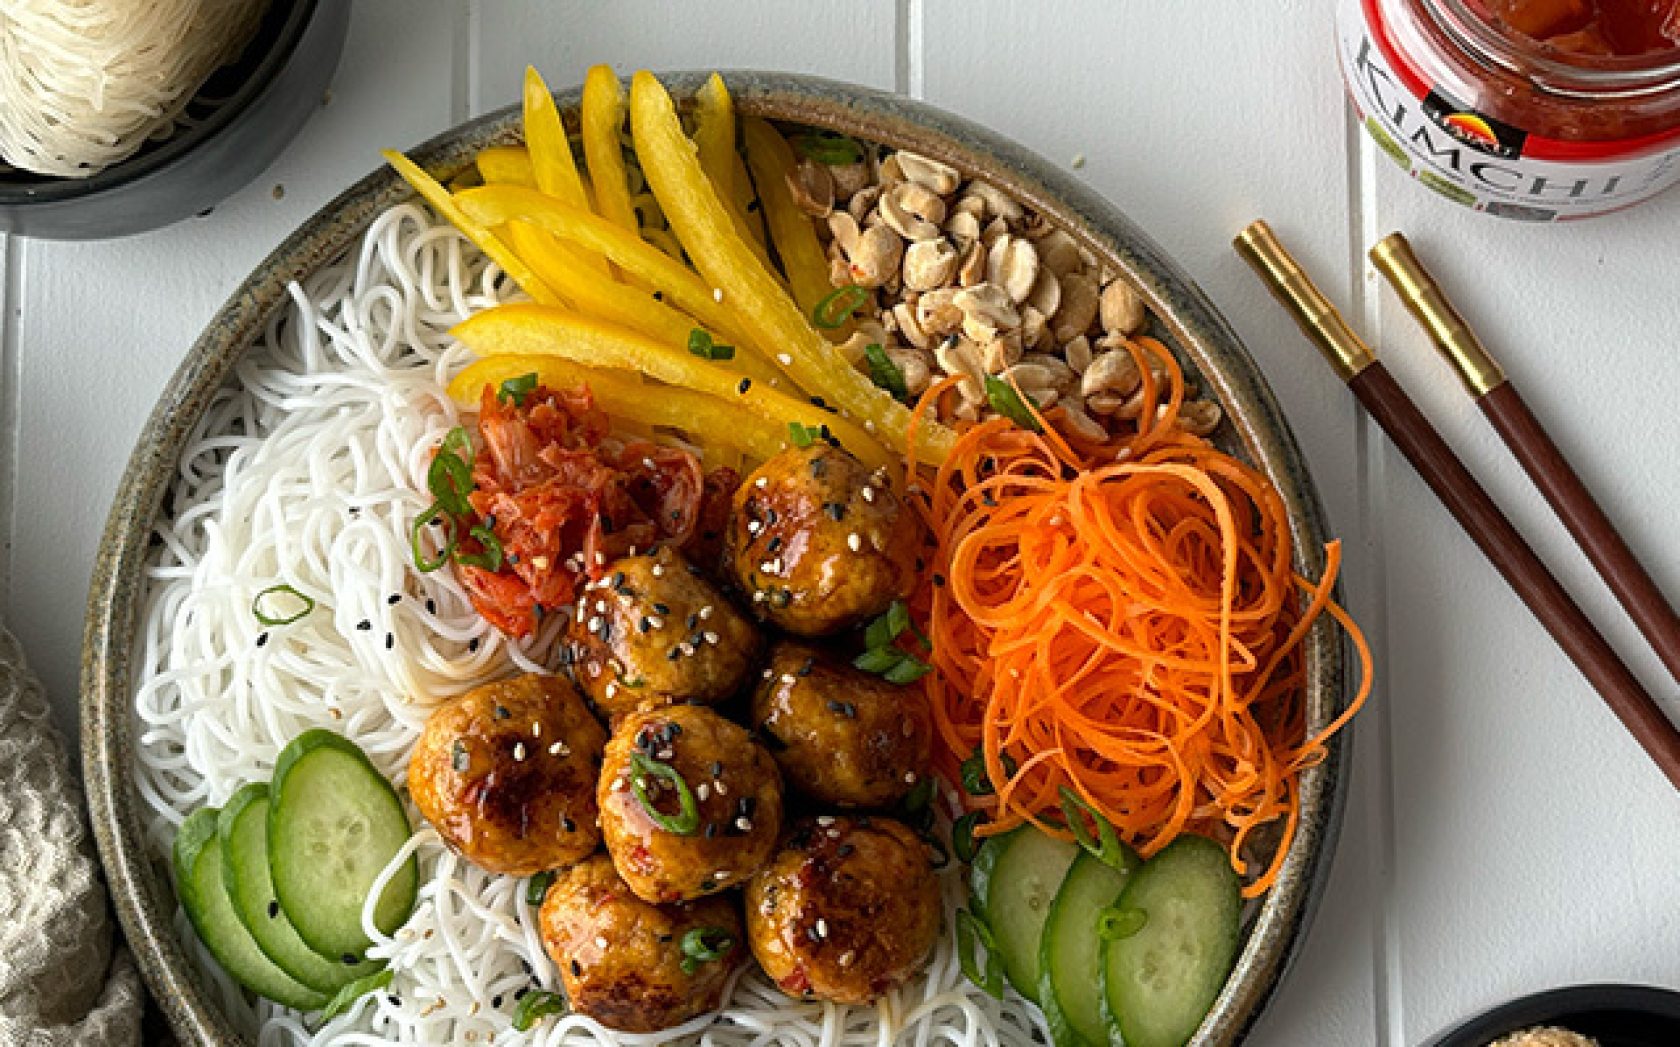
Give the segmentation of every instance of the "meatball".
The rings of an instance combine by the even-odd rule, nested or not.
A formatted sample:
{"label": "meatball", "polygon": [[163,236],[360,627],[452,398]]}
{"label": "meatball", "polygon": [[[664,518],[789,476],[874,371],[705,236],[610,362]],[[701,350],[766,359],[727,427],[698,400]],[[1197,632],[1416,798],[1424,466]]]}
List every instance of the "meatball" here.
{"label": "meatball", "polygon": [[837,660],[806,644],[778,644],[753,699],[752,716],[759,735],[775,757],[787,785],[824,803],[842,807],[886,807],[904,798],[929,772],[932,734],[931,710],[921,687],[895,685]]}
{"label": "meatball", "polygon": [[679,705],[629,715],[619,723],[608,743],[597,791],[604,838],[616,868],[636,894],[645,901],[660,903],[698,898],[721,891],[747,879],[768,859],[779,834],[782,810],[781,782],[773,759],[743,728],[704,708]]}
{"label": "meatball", "polygon": [[713,703],[733,695],[750,672],[760,643],[755,627],[674,551],[663,547],[653,554],[622,558],[609,566],[601,577],[585,586],[569,629],[565,657],[579,686],[601,711],[611,716],[678,702]]}
{"label": "meatball", "polygon": [[854,1004],[868,1004],[921,969],[936,942],[941,920],[940,892],[925,844],[903,824],[882,818],[826,816],[801,822],[768,865],[747,884],[745,899],[748,939],[754,956],[776,984],[789,995]]}
{"label": "meatball", "polygon": [[785,630],[804,636],[823,636],[859,624],[908,594],[914,582],[919,526],[880,471],[872,474],[859,460],[823,442],[807,448],[786,450],[763,464],[737,491],[727,537],[727,564],[733,580],[751,599],[755,613]]}
{"label": "meatball", "polygon": [[529,674],[477,687],[439,707],[428,720],[409,762],[408,786],[416,806],[450,846],[477,865],[492,872],[524,876],[576,862],[596,850],[600,837],[594,789],[606,735],[569,682],[559,677]]}
{"label": "meatball", "polygon": [[542,903],[538,918],[544,947],[558,968],[572,1011],[590,1016],[608,1027],[627,1032],[652,1032],[680,1024],[719,1006],[728,977],[745,959],[740,918],[735,904],[724,896],[658,906],[640,900],[630,890],[603,854],[558,873]]}

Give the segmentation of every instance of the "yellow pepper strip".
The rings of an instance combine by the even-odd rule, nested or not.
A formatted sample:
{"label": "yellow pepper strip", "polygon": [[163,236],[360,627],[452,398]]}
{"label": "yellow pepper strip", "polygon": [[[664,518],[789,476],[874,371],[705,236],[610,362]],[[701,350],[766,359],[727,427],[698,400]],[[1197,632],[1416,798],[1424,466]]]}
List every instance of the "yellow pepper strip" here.
{"label": "yellow pepper strip", "polygon": [[620,138],[625,118],[625,96],[619,80],[608,65],[596,65],[589,70],[584,84],[582,100],[582,141],[590,180],[599,214],[627,231],[636,232],[638,228],[636,213],[632,204]]}
{"label": "yellow pepper strip", "polygon": [[[834,290],[829,278],[829,262],[810,219],[796,204],[787,179],[798,163],[792,148],[768,122],[759,118],[749,118],[742,123],[748,161],[761,201],[761,208],[794,298],[805,315],[812,316],[818,304]],[[824,333],[832,341],[844,341],[854,324],[848,319],[841,327]]]}
{"label": "yellow pepper strip", "polygon": [[534,188],[536,184],[530,154],[526,149],[516,146],[495,146],[482,149],[476,157],[476,165],[484,184],[514,185]]}
{"label": "yellow pepper strip", "polygon": [[419,195],[498,265],[535,301],[546,304],[561,305],[563,300],[540,279],[515,253],[484,226],[468,217],[445,188],[403,154],[394,150],[383,150],[382,155]]}
{"label": "yellow pepper strip", "polygon": [[[900,450],[906,448],[911,412],[855,369],[816,330],[772,274],[761,265],[735,230],[726,210],[711,187],[682,128],[670,97],[654,75],[643,71],[633,78],[630,104],[632,128],[643,170],[669,222],[701,273],[722,293],[760,346],[774,346],[778,363],[804,389],[823,396],[844,413],[857,418]],[[915,457],[928,464],[940,463],[956,439],[954,431],[936,421],[919,426]],[[462,199],[490,191],[482,189],[463,194]]]}
{"label": "yellow pepper strip", "polygon": [[742,170],[737,183],[736,122],[731,97],[720,75],[715,72],[697,92],[694,141],[701,167],[720,200],[724,202],[737,233],[750,247],[768,271],[775,273],[760,233],[755,234],[753,224],[749,221],[745,208],[752,195],[750,181]]}
{"label": "yellow pepper strip", "polygon": [[553,98],[541,76],[533,67],[527,67],[523,88],[523,124],[537,189],[577,207],[590,208],[589,199],[576,165],[565,130]]}
{"label": "yellow pepper strip", "polygon": [[[812,404],[753,381],[724,362],[710,361],[648,339],[638,333],[559,308],[517,303],[481,311],[456,326],[451,333],[480,356],[550,354],[582,364],[634,372],[720,400],[784,428],[796,422],[815,430],[825,427],[853,454],[870,466],[884,466],[896,475],[901,461],[856,424]],[[714,438],[714,432],[696,429],[692,434],[702,442]]]}
{"label": "yellow pepper strip", "polygon": [[[611,280],[583,261],[583,251],[574,245],[560,242],[553,234],[527,220],[518,218],[505,226],[505,238],[546,284],[555,289],[581,313],[621,326],[686,352],[690,334],[700,326],[695,320],[641,290]],[[730,365],[755,381],[783,383],[787,381],[772,365],[747,347],[739,347]],[[714,342],[727,341],[713,333]]]}
{"label": "yellow pepper strip", "polygon": [[497,391],[505,381],[535,374],[540,385],[557,389],[588,385],[601,409],[616,421],[630,421],[640,427],[663,427],[704,434],[707,442],[718,444],[761,461],[777,454],[790,444],[789,428],[744,412],[729,402],[678,387],[649,387],[623,372],[585,366],[552,354],[487,356],[466,367],[449,385],[449,395],[464,408],[477,409],[485,386]]}
{"label": "yellow pepper strip", "polygon": [[659,290],[668,302],[697,319],[707,330],[720,333],[730,345],[756,345],[765,353],[778,351],[770,345],[749,340],[728,298],[714,296],[713,287],[682,263],[640,238],[595,215],[560,202],[535,191],[515,187],[495,186],[471,190],[455,198],[462,211],[488,228],[503,225],[516,219],[529,219],[565,241],[604,256],[624,272]]}

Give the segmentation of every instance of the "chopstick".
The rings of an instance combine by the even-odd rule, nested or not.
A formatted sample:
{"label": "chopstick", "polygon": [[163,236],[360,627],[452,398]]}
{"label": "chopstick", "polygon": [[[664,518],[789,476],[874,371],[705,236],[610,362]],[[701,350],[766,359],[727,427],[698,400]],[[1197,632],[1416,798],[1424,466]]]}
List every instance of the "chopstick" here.
{"label": "chopstick", "polygon": [[1335,368],[1353,392],[1472,539],[1673,785],[1680,789],[1680,734],[1601,634],[1364,342],[1354,333],[1263,221],[1256,221],[1235,238],[1235,246]]}
{"label": "chopstick", "polygon": [[1467,390],[1672,675],[1680,682],[1680,617],[1508,379],[1420,261],[1404,235],[1396,231],[1371,248],[1370,257],[1443,354],[1458,371]]}

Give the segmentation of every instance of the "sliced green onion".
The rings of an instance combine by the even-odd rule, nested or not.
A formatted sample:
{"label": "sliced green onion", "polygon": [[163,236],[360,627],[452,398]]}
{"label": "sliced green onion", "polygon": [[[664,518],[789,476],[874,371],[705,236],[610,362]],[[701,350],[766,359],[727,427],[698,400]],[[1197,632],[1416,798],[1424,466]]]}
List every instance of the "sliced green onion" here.
{"label": "sliced green onion", "polygon": [[960,774],[964,790],[971,796],[983,796],[990,795],[995,792],[986,768],[983,751],[977,749],[960,764]]}
{"label": "sliced green onion", "polygon": [[469,467],[474,463],[474,451],[470,436],[465,428],[461,426],[455,426],[445,436],[439,447],[439,454],[449,453],[457,456]]}
{"label": "sliced green onion", "polygon": [[[415,566],[423,573],[430,573],[439,569],[449,562],[458,544],[458,528],[453,517],[445,513],[441,505],[435,502],[416,518],[411,528],[411,545]],[[435,519],[442,522],[448,538],[435,559],[427,559],[423,551],[423,532]]]}
{"label": "sliced green onion", "polygon": [[1030,398],[1019,392],[1007,382],[994,376],[987,376],[984,384],[988,401],[993,410],[1014,422],[1020,427],[1036,433],[1042,432],[1042,426],[1033,408],[1029,408]]}
{"label": "sliced green onion", "polygon": [[930,776],[924,776],[918,780],[915,786],[903,801],[903,807],[906,812],[913,814],[926,810],[932,801],[934,793],[934,779]]}
{"label": "sliced green onion", "polygon": [[497,400],[510,401],[516,407],[522,407],[525,400],[538,386],[538,375],[533,372],[508,379],[501,383],[497,395]]}
{"label": "sliced green onion", "polygon": [[861,162],[865,156],[864,147],[851,137],[828,131],[813,131],[795,137],[792,141],[800,153],[810,159],[829,166],[841,166]]}
{"label": "sliced green onion", "polygon": [[545,899],[546,895],[556,876],[554,871],[542,871],[532,876],[529,880],[527,886],[526,898],[527,904],[533,907],[540,906]]}
{"label": "sliced green onion", "polygon": [[[1112,824],[1083,798],[1065,785],[1059,789],[1061,809],[1069,829],[1081,847],[1104,863],[1118,870],[1125,871],[1129,868],[1130,860]],[[1096,827],[1095,837],[1086,823],[1087,816]]]}
{"label": "sliced green onion", "polygon": [[812,321],[819,329],[832,330],[841,327],[854,312],[869,300],[870,292],[857,284],[849,284],[835,289],[818,301],[812,311]]}
{"label": "sliced green onion", "polygon": [[910,617],[906,604],[901,600],[895,600],[886,611],[872,621],[866,629],[865,642],[867,649],[883,648],[889,645],[910,626]]}
{"label": "sliced green onion", "polygon": [[[262,625],[271,627],[288,625],[300,620],[309,614],[316,607],[316,601],[290,585],[282,583],[263,590],[254,597],[251,607],[252,613]],[[302,607],[290,615],[280,616],[270,615],[263,610],[264,599],[276,595],[289,596],[301,602]]]}
{"label": "sliced green onion", "polygon": [[865,346],[865,356],[868,364],[871,381],[877,386],[887,391],[899,400],[907,400],[909,395],[906,379],[902,371],[885,352],[884,347],[877,343],[871,343]]}
{"label": "sliced green onion", "polygon": [[854,659],[853,666],[863,671],[878,675],[885,673],[897,665],[904,655],[895,648],[887,647],[868,649]]}
{"label": "sliced green onion", "polygon": [[486,525],[478,524],[471,529],[469,536],[479,541],[483,547],[483,552],[474,554],[456,553],[457,563],[479,567],[492,572],[501,570],[504,559],[504,550],[499,539]]}
{"label": "sliced green onion", "polygon": [[689,334],[688,349],[690,353],[707,360],[729,360],[735,356],[734,346],[715,342],[711,334],[703,329],[694,327]]}
{"label": "sliced green onion", "polygon": [[679,941],[683,957],[680,966],[684,974],[692,974],[700,964],[717,961],[728,955],[735,946],[734,938],[727,929],[709,926],[689,929]]}
{"label": "sliced green onion", "polygon": [[978,848],[974,832],[977,825],[983,818],[983,811],[968,812],[957,818],[952,827],[952,849],[956,857],[964,863],[972,863]]}
{"label": "sliced green onion", "polygon": [[1003,998],[1003,980],[1001,960],[997,954],[997,945],[991,929],[973,913],[966,909],[958,910],[956,918],[957,941],[961,970],[972,982],[997,1000]]}
{"label": "sliced green onion", "polygon": [[1140,932],[1148,924],[1148,915],[1145,910],[1134,908],[1107,908],[1098,916],[1098,934],[1104,941],[1112,941],[1131,937]]}
{"label": "sliced green onion", "polygon": [[368,994],[389,987],[393,978],[393,972],[387,968],[354,980],[342,986],[329,1000],[320,1013],[319,1020],[324,1023],[350,1009],[356,1001]]}
{"label": "sliced green onion", "polygon": [[[631,784],[634,794],[652,820],[664,830],[679,835],[692,835],[699,829],[700,816],[697,802],[688,784],[675,767],[634,751],[631,755]],[[649,793],[647,780],[650,776],[664,779],[671,784],[678,794],[680,810],[677,815],[668,815],[658,809]]]}
{"label": "sliced green onion", "polygon": [[899,652],[899,661],[882,674],[883,679],[896,685],[904,686],[915,682],[931,672],[932,666],[910,655]]}
{"label": "sliced green onion", "polygon": [[459,455],[440,449],[433,459],[428,470],[428,488],[445,511],[453,515],[465,515],[473,511],[467,496],[474,487],[470,467]]}
{"label": "sliced green onion", "polygon": [[807,448],[823,437],[821,429],[806,426],[798,422],[789,422],[788,426],[790,442],[797,448]]}
{"label": "sliced green onion", "polygon": [[512,1027],[518,1031],[528,1031],[543,1018],[566,1013],[567,1005],[564,997],[556,993],[540,990],[532,990],[520,999],[512,1020]]}

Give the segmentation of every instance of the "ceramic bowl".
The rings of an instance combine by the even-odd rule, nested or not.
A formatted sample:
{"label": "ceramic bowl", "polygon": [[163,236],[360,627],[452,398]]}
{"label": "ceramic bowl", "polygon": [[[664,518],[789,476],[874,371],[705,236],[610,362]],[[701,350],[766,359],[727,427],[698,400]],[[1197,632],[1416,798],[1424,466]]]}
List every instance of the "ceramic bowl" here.
{"label": "ceramic bowl", "polygon": [[147,145],[131,157],[87,178],[47,177],[0,168],[0,231],[47,239],[78,240],[115,238],[162,227],[209,209],[256,178],[275,159],[318,107],[339,61],[349,22],[350,5],[326,0],[276,0],[241,57],[212,76],[200,94],[221,99],[188,128],[163,141]]}
{"label": "ceramic bowl", "polygon": [[[392,171],[381,169],[361,180],[294,232],[240,286],[185,357],[141,435],[111,510],[91,588],[83,662],[83,761],[93,823],[119,915],[149,985],[183,1041],[194,1044],[244,1043],[222,1014],[174,933],[175,900],[162,860],[143,843],[143,814],[134,781],[133,671],[143,566],[165,490],[182,452],[185,437],[272,313],[286,305],[286,288],[345,252],[380,211],[414,194]],[[1153,332],[1173,347],[1203,390],[1221,403],[1227,419],[1219,438],[1267,475],[1287,505],[1296,569],[1312,577],[1323,571],[1324,513],[1288,424],[1248,351],[1194,282],[1133,223],[1093,191],[1040,157],[990,131],[923,103],[851,85],[789,74],[737,72],[724,74],[741,112],[820,127],[935,157],[994,184],[1062,226],[1140,291],[1153,317]],[[1260,1014],[1298,950],[1328,871],[1347,788],[1347,731],[1329,745],[1328,758],[1301,778],[1301,824],[1273,889],[1250,911],[1238,964],[1194,1041],[1197,1045],[1236,1044]],[[512,106],[456,128],[411,151],[414,159],[445,179],[468,166],[478,149],[519,140],[520,113]],[[1307,640],[1307,728],[1314,733],[1332,720],[1348,699],[1344,645],[1326,621]],[[690,100],[704,74],[678,73],[664,78],[674,97]],[[557,97],[568,122],[575,130],[580,93],[575,89]]]}

